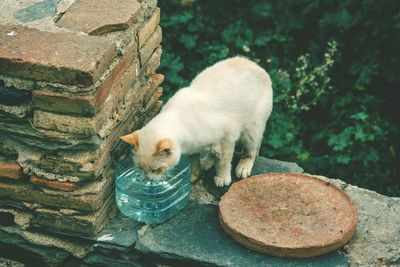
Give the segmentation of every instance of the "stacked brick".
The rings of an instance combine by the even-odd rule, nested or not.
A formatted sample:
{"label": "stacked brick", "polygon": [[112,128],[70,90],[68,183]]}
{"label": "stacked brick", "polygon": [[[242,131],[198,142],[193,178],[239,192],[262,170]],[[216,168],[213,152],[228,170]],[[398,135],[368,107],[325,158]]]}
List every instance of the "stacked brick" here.
{"label": "stacked brick", "polygon": [[19,25],[0,25],[0,220],[9,219],[23,228],[45,228],[49,231],[78,234],[88,236],[97,234],[109,218],[113,216],[115,209],[113,194],[113,172],[118,158],[128,148],[119,141],[119,137],[141,126],[146,118],[153,116],[160,109],[163,75],[154,73],[160,64],[161,48],[161,30],[159,26],[160,13],[155,1],[117,0],[76,0],[56,23],[60,31],[46,31],[29,28]]}

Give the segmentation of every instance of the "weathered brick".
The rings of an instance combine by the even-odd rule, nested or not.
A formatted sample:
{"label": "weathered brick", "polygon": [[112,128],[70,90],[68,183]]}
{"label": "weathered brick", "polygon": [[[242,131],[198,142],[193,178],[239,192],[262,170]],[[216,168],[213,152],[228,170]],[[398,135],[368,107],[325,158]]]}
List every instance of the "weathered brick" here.
{"label": "weathered brick", "polygon": [[76,188],[76,184],[75,183],[65,182],[60,182],[56,180],[50,180],[36,176],[31,176],[30,181],[31,183],[49,188],[54,189],[65,191],[72,191]]}
{"label": "weathered brick", "polygon": [[163,93],[163,89],[162,87],[158,87],[152,96],[147,100],[145,110],[149,109],[159,100]]}
{"label": "weathered brick", "polygon": [[156,29],[148,39],[142,48],[141,47],[139,51],[140,57],[140,61],[143,66],[149,59],[161,42],[162,38],[162,33],[161,26],[160,28],[158,25]]}
{"label": "weathered brick", "polygon": [[49,130],[53,130],[65,133],[69,133],[87,136],[95,135],[97,130],[96,118],[75,117],[73,116],[51,113],[46,111],[36,110],[34,113],[33,123],[35,127],[37,127]]}
{"label": "weathered brick", "polygon": [[79,186],[73,191],[66,192],[59,190],[52,190],[50,195],[46,190],[50,190],[44,188],[38,189],[36,185],[28,183],[8,183],[4,182],[0,183],[0,198],[6,197],[12,200],[42,204],[51,207],[55,207],[73,209],[85,211],[93,211],[98,209],[104,204],[104,200],[110,195],[113,187],[113,179],[110,177],[103,177],[102,179],[91,183]]}
{"label": "weathered brick", "polygon": [[95,151],[74,152],[66,153],[67,152],[62,153],[58,150],[59,154],[53,154],[43,155],[40,159],[40,161],[35,163],[40,165],[41,169],[52,173],[65,175],[72,176],[77,176],[83,180],[89,178],[93,178],[94,174],[93,162],[95,161],[97,157]]}
{"label": "weathered brick", "polygon": [[160,9],[158,8],[156,8],[153,13],[152,15],[140,29],[139,28],[138,35],[138,44],[140,48],[142,47],[151,35],[156,29],[160,21]]}
{"label": "weathered brick", "polygon": [[22,168],[16,163],[11,163],[1,162],[0,160],[0,177],[13,179],[16,180],[22,178],[23,176]]}
{"label": "weathered brick", "polygon": [[125,52],[123,57],[117,64],[109,78],[104,82],[102,86],[97,92],[94,100],[95,102],[95,106],[98,110],[105,101],[112,90],[116,94],[120,96],[124,95],[127,89],[131,86],[135,79],[139,71],[139,67],[134,60],[137,56],[137,45],[136,41],[133,41]]}
{"label": "weathered brick", "polygon": [[50,91],[41,90],[39,91],[33,91],[33,104],[34,108],[43,110],[70,114],[89,115],[94,115],[96,112],[96,108],[94,105],[94,98],[92,95],[80,96],[73,96]]}
{"label": "weathered brick", "polygon": [[[137,125],[134,127],[139,127],[145,110],[144,108],[148,102],[143,99],[148,96],[153,96],[156,89],[162,82],[164,77],[160,74],[153,74],[160,64],[161,48],[158,48],[153,54],[144,67],[140,71],[134,83],[121,99],[124,99],[118,104],[118,108],[112,112],[107,113],[112,119],[107,121],[107,126],[103,124],[98,133],[102,140],[99,150],[91,150],[86,153],[75,153],[56,155],[48,155],[42,158],[40,162],[36,162],[37,165],[50,160],[54,163],[53,171],[58,173],[59,169],[58,165],[62,162],[70,164],[74,163],[77,167],[78,171],[69,175],[78,177],[82,180],[91,179],[101,174],[104,168],[109,162],[110,153],[118,141],[120,136],[126,133],[126,129],[133,129],[133,125]],[[47,170],[50,172],[53,170]]]}
{"label": "weathered brick", "polygon": [[156,49],[145,64],[145,66],[155,66],[152,68],[147,68],[152,71],[149,71],[145,70],[145,74],[146,76],[150,76],[154,74],[155,70],[159,67],[161,59],[162,51],[161,45],[160,47],[159,45]]}
{"label": "weathered brick", "polygon": [[104,105],[98,113],[93,117],[77,117],[68,115],[51,113],[46,111],[36,110],[34,112],[33,124],[36,127],[49,130],[53,130],[61,132],[88,136],[97,134],[97,133],[100,128],[106,121],[114,109],[114,108],[130,87],[136,75],[137,67],[135,64],[131,64],[129,68],[123,75],[119,81],[113,85],[114,93],[105,101]]}
{"label": "weathered brick", "polygon": [[[84,135],[94,135],[105,121],[116,105],[125,94],[135,80],[138,72],[138,64],[135,63],[136,45],[134,42],[126,52],[124,56],[117,64],[111,74],[106,80],[98,91],[94,95],[79,97],[69,97],[65,95],[50,93],[44,93],[41,91],[34,92],[34,106],[44,109],[40,110],[35,110],[33,122],[35,127],[50,130],[55,130],[60,132]],[[78,115],[92,115],[99,111],[94,117],[77,117],[64,114],[56,114],[48,112],[43,110],[53,110],[60,111],[64,113],[75,114],[79,111],[86,111]],[[79,104],[82,104],[81,108],[74,110]]]}
{"label": "weathered brick", "polygon": [[144,115],[149,111],[144,108],[143,103],[144,98],[148,95],[152,84],[148,82],[148,77],[152,75],[159,65],[161,52],[161,49],[157,49],[139,75],[140,79],[134,84],[134,88],[131,90],[135,93],[126,97],[124,105],[121,105],[119,113],[123,114],[119,117],[119,121],[112,121],[115,123],[111,125],[112,132],[107,135],[98,153],[100,158],[94,162],[96,172],[96,176],[100,174],[105,166],[109,163],[111,151],[115,149],[116,144],[120,141],[119,137],[127,133],[127,131],[131,130],[140,126],[146,116]]}
{"label": "weathered brick", "polygon": [[150,88],[144,96],[143,102],[143,106],[146,107],[151,98],[155,95],[159,87],[163,81],[164,80],[164,76],[161,74],[154,74],[150,76]]}
{"label": "weathered brick", "polygon": [[101,208],[89,214],[77,214],[67,215],[61,212],[54,210],[42,208],[35,209],[35,221],[42,226],[60,230],[65,233],[65,232],[69,232],[78,233],[89,236],[92,236],[98,233],[106,224],[107,220],[115,215],[116,208],[114,200],[111,195],[104,203]]}
{"label": "weathered brick", "polygon": [[155,74],[150,77],[151,81],[151,87],[156,88],[154,87],[159,87],[164,81],[164,75],[162,74]]}
{"label": "weathered brick", "polygon": [[137,45],[135,41],[133,41],[122,57],[113,68],[111,72],[99,88],[93,93],[89,95],[80,96],[76,96],[48,91],[41,90],[33,91],[33,104],[35,108],[43,110],[69,114],[86,115],[93,115],[97,113],[109,94],[117,90],[125,90],[129,87],[120,88],[121,79],[127,79],[125,83],[131,84],[134,80],[136,76],[137,68],[136,64],[134,61],[136,57],[137,53],[136,49]]}
{"label": "weathered brick", "polygon": [[132,25],[135,17],[140,9],[141,6],[139,2],[135,0],[77,0],[67,11],[61,18],[56,25],[60,27],[78,30],[89,34],[90,35],[100,35],[106,33],[125,29]]}
{"label": "weathered brick", "polygon": [[[61,83],[71,85],[89,86],[99,79],[106,69],[114,59],[116,52],[116,47],[113,41],[102,37],[87,36],[68,33],[55,33],[47,32],[31,29],[16,25],[0,25],[0,73],[13,76],[43,81]],[[11,32],[15,32],[15,34],[8,34]]]}

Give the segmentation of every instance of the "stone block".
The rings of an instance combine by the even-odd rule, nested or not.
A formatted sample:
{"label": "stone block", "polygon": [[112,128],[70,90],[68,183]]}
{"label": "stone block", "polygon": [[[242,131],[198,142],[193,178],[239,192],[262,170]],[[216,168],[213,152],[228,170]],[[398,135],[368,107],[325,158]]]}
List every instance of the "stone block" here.
{"label": "stone block", "polygon": [[[34,111],[33,125],[40,128],[50,130],[86,136],[95,135],[113,112],[119,101],[124,98],[127,94],[131,94],[128,91],[134,81],[138,72],[138,66],[134,63],[128,64],[128,62],[123,61],[127,68],[126,70],[121,69],[118,80],[111,79],[107,84],[107,92],[104,90],[100,90],[100,92],[95,94],[91,101],[86,102],[86,107],[91,106],[91,110],[94,112],[101,107],[97,114],[93,117],[79,117],[68,115],[51,113],[46,111],[38,110]],[[73,107],[68,107],[69,112]],[[73,102],[72,98],[67,102]]]}
{"label": "stone block", "polygon": [[[93,117],[79,117],[62,114],[58,114],[40,110],[34,110],[33,126],[44,129],[73,134],[87,136],[91,136],[96,135],[98,131],[113,111],[115,106],[118,102],[127,92],[131,83],[130,79],[123,79],[114,85],[115,93],[111,95],[100,111]],[[134,66],[129,73],[125,73],[124,77],[137,70]]]}
{"label": "stone block", "polygon": [[[25,244],[21,246],[23,248],[32,247],[32,245],[36,245],[35,249],[31,250],[31,253],[27,253],[31,258],[35,259],[35,251],[37,254],[40,250],[39,247],[46,248],[51,251],[54,251],[53,248],[58,248],[62,251],[68,253],[70,260],[72,255],[78,258],[82,258],[86,256],[90,250],[90,245],[74,240],[70,239],[66,239],[59,236],[48,234],[50,233],[40,233],[36,231],[30,230],[23,230],[18,227],[0,227],[0,233],[6,233],[11,234],[15,237],[21,237],[25,240]],[[53,261],[53,264],[46,265],[46,263],[37,265],[35,261],[27,263],[27,266],[60,266]],[[57,257],[57,255],[53,255],[46,253],[47,257],[51,258],[53,257]],[[44,262],[52,262],[52,260],[47,260]],[[0,242],[5,242],[1,238]],[[65,267],[65,261],[63,266],[63,264],[60,265]]]}
{"label": "stone block", "polygon": [[146,111],[147,110],[154,106],[158,100],[159,100],[163,93],[163,88],[158,86],[151,96],[149,93],[149,97],[146,98],[145,107]]}
{"label": "stone block", "polygon": [[66,114],[89,115],[94,115],[96,112],[96,108],[94,105],[94,98],[92,95],[86,96],[77,96],[71,95],[50,91],[41,90],[39,91],[33,91],[33,104],[34,108],[46,111],[62,113]]}
{"label": "stone block", "polygon": [[59,231],[64,233],[74,233],[83,235],[88,236],[93,236],[99,233],[101,229],[105,226],[108,220],[115,215],[116,209],[114,199],[112,195],[105,201],[101,208],[89,214],[73,214],[69,215],[56,210],[49,209],[43,208],[39,208],[34,211],[35,216],[34,220],[40,225],[44,227],[48,227]]}
{"label": "stone block", "polygon": [[[7,232],[0,230],[0,256],[7,257],[13,256],[17,258],[25,265],[22,266],[61,266],[70,255],[67,251],[57,248],[53,246],[43,246],[31,243],[21,236],[12,231]],[[4,265],[7,266],[15,266],[13,265]],[[12,251],[13,253],[9,253]]]}
{"label": "stone block", "polygon": [[154,88],[159,87],[164,81],[164,75],[162,74],[155,74],[150,77],[151,81],[151,86]]}
{"label": "stone block", "polygon": [[[0,120],[0,140],[4,140],[13,141],[16,146],[27,146],[46,151],[47,154],[50,151],[57,151],[61,150],[72,151],[93,150],[99,147],[101,142],[100,138],[97,136],[80,136],[54,131],[50,131],[33,127],[29,121],[20,122],[15,120],[9,121]],[[37,151],[35,149],[32,153]]]}
{"label": "stone block", "polygon": [[16,163],[8,163],[0,161],[0,177],[5,178],[7,178],[15,180],[21,179],[23,176],[22,168]]}
{"label": "stone block", "polygon": [[113,186],[113,179],[110,177],[102,177],[101,180],[91,182],[83,185],[70,192],[66,192],[59,190],[55,190],[43,188],[39,188],[35,185],[27,183],[10,183],[4,182],[0,183],[0,198],[6,198],[17,201],[29,202],[39,204],[50,207],[72,209],[90,212],[99,209],[103,204],[105,200],[111,193]]}
{"label": "stone block", "polygon": [[76,183],[64,182],[60,182],[56,180],[51,180],[43,178],[41,178],[37,176],[31,176],[30,181],[33,184],[38,185],[52,189],[60,190],[65,191],[73,191],[76,187],[77,186]]}
{"label": "stone block", "polygon": [[35,30],[15,25],[0,25],[0,69],[0,73],[7,75],[30,79],[71,85],[88,86],[92,84],[98,80],[114,59],[116,54],[116,47],[113,41],[100,37],[93,37],[68,33],[53,33]]}
{"label": "stone block", "polygon": [[[157,49],[150,59],[137,76],[137,80],[131,88],[122,99],[112,113],[108,114],[109,118],[105,124],[103,124],[97,135],[101,138],[99,149],[93,150],[89,149],[85,152],[59,149],[45,155],[32,160],[33,162],[27,164],[26,168],[30,168],[33,172],[39,176],[54,180],[54,178],[63,182],[67,181],[76,182],[94,178],[100,175],[105,167],[111,163],[110,158],[111,151],[115,150],[115,146],[119,141],[120,136],[135,128],[140,127],[144,119],[150,112],[154,113],[154,107],[146,111],[145,108],[149,102],[144,99],[152,92],[156,92],[157,87],[163,80],[163,75],[153,73],[159,65],[160,61],[161,49]],[[75,172],[63,172],[60,168],[61,164],[66,164],[73,168]],[[151,101],[156,101],[157,97],[153,97]],[[36,167],[40,165],[41,171]],[[62,179],[60,175],[64,175]]]}
{"label": "stone block", "polygon": [[149,59],[154,52],[160,44],[162,39],[162,32],[161,27],[157,26],[156,30],[154,31],[145,43],[139,50],[140,58],[141,65],[144,65]]}
{"label": "stone block", "polygon": [[72,152],[58,151],[58,153],[42,155],[39,162],[35,161],[36,165],[39,165],[41,169],[49,172],[56,173],[62,175],[77,176],[83,179],[95,178],[93,162],[98,158],[98,153],[95,151]]}
{"label": "stone block", "polygon": [[[94,117],[77,117],[68,115],[51,113],[46,111],[36,110],[34,113],[33,125],[40,128],[62,132],[86,136],[89,136],[97,134],[99,130],[105,123],[120,99],[124,99],[126,103],[127,101],[125,98],[129,97],[132,93],[126,91],[131,85],[131,81],[126,77],[132,75],[137,76],[132,72],[136,72],[136,66],[132,66],[131,71],[125,72],[125,76],[121,77],[121,81],[114,86],[117,86],[113,89],[115,93],[109,96],[99,113]],[[144,77],[149,76],[154,73],[155,69],[158,68],[161,51],[157,49],[152,55],[147,64],[142,69],[139,74],[140,76]],[[161,77],[159,77],[153,82],[156,83],[160,82]],[[139,97],[136,99],[143,99],[143,97]],[[134,101],[134,98],[129,101]]]}
{"label": "stone block", "polygon": [[135,17],[139,11],[141,6],[139,2],[135,0],[99,0],[95,1],[87,0],[77,0],[66,12],[56,24],[59,27],[77,30],[84,32],[90,35],[99,35],[114,31],[118,31],[126,29],[133,24]]}
{"label": "stone block", "polygon": [[96,119],[90,118],[80,117],[76,117],[67,115],[57,114],[39,110],[35,110],[34,113],[33,125],[44,129],[57,131],[59,132],[70,133],[80,135],[88,136],[95,135],[97,131],[97,126]]}
{"label": "stone block", "polygon": [[160,9],[156,7],[152,15],[139,30],[138,33],[138,45],[140,48],[144,46],[145,43],[151,35],[156,29],[160,22]]}
{"label": "stone block", "polygon": [[[162,87],[160,87],[161,84],[164,80],[164,76],[161,74],[155,74],[151,76],[150,75],[150,80],[151,86],[150,84],[150,89],[147,93],[144,100],[145,105],[143,106],[147,106],[152,105],[148,103],[151,102],[152,102],[153,105],[155,101],[155,95],[159,94],[159,96],[157,99],[162,95],[162,91],[163,91]],[[150,100],[151,98],[152,100],[152,101]]]}
{"label": "stone block", "polygon": [[137,44],[134,39],[126,50],[124,54],[117,62],[105,80],[96,91],[88,95],[80,96],[44,90],[33,91],[33,106],[38,109],[60,113],[74,114],[79,115],[95,115],[100,109],[102,105],[111,93],[116,93],[120,95],[125,92],[135,79],[138,67],[135,61],[137,53]]}

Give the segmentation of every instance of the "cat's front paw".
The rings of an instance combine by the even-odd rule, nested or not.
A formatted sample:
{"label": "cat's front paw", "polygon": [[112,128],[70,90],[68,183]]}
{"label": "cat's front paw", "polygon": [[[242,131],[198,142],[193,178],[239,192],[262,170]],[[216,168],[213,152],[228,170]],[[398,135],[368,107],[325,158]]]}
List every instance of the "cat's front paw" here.
{"label": "cat's front paw", "polygon": [[254,159],[248,158],[243,158],[245,159],[241,159],[238,164],[235,171],[237,177],[240,178],[246,178],[250,176],[251,175],[251,171],[254,163]]}
{"label": "cat's front paw", "polygon": [[231,181],[231,177],[229,176],[223,177],[219,176],[215,176],[214,178],[214,182],[217,187],[221,187],[230,185]]}

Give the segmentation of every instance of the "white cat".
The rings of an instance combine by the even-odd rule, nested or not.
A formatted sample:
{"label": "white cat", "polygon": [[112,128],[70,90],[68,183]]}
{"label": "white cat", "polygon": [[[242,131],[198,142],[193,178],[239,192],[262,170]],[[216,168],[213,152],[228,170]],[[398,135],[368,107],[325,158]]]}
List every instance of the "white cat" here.
{"label": "white cat", "polygon": [[[178,91],[166,104],[160,113],[141,129],[133,133],[121,137],[122,140],[132,145],[135,151],[135,163],[144,170],[148,179],[156,180],[179,162],[181,154],[186,154],[190,156],[192,163],[192,182],[198,178],[200,171],[200,165],[204,169],[210,168],[215,162],[216,172],[214,179],[216,187],[228,186],[231,182],[231,165],[235,144],[238,140],[242,145],[244,151],[236,169],[236,175],[240,178],[245,178],[249,176],[255,159],[258,153],[266,123],[272,110],[272,85],[268,74],[255,63],[243,57],[234,57],[219,62],[201,72],[192,82],[189,86]],[[207,156],[200,163],[199,152],[208,151]]]}

